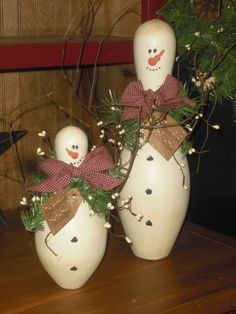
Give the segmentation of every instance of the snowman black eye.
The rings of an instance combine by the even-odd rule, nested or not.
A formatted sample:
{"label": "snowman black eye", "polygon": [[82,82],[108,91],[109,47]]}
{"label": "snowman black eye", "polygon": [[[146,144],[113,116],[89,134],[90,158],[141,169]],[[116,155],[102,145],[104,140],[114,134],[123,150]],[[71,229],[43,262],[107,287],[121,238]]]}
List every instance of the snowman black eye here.
{"label": "snowman black eye", "polygon": [[75,147],[78,151],[78,145],[77,145]]}
{"label": "snowman black eye", "polygon": [[153,52],[156,53],[157,51],[157,49],[154,49]]}
{"label": "snowman black eye", "polygon": [[75,149],[75,145],[72,145],[72,149]]}
{"label": "snowman black eye", "polygon": [[148,50],[149,55],[152,51],[152,49],[148,49]]}

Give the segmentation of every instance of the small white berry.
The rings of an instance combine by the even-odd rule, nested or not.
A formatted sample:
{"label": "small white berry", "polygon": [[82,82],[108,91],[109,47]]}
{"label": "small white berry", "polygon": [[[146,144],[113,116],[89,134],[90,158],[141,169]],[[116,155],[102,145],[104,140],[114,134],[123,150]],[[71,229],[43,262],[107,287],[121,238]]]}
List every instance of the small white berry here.
{"label": "small white berry", "polygon": [[130,239],[126,236],[125,239],[127,243],[131,244],[132,243]]}
{"label": "small white berry", "polygon": [[217,30],[217,33],[221,33],[225,30],[224,29],[222,26],[221,28]]}
{"label": "small white berry", "polygon": [[41,137],[45,137],[46,133],[46,132],[47,131],[43,130],[37,134],[39,135],[37,136]]}
{"label": "small white berry", "polygon": [[119,193],[115,193],[113,194],[112,194],[111,198],[114,199],[116,199],[119,195]]}
{"label": "small white berry", "polygon": [[97,124],[97,126],[102,126],[103,125],[103,121],[99,121]]}
{"label": "small white berry", "polygon": [[89,216],[93,216],[95,213],[91,208],[89,211]]}
{"label": "small white berry", "polygon": [[107,209],[112,210],[115,208],[113,204],[110,202],[107,204]]}
{"label": "small white berry", "polygon": [[192,129],[191,126],[188,124],[186,124],[185,126],[191,133]]}
{"label": "small white berry", "polygon": [[111,228],[111,224],[108,222],[106,222],[104,226],[104,227],[108,229]]}
{"label": "small white berry", "polygon": [[24,196],[20,202],[21,205],[27,205],[27,200]]}
{"label": "small white berry", "polygon": [[190,44],[186,44],[185,46],[187,50],[191,50],[191,45]]}
{"label": "small white berry", "polygon": [[121,135],[125,133],[125,130],[123,129],[119,131],[120,136]]}
{"label": "small white berry", "polygon": [[40,198],[36,195],[35,194],[32,198],[32,200],[33,202],[40,201]]}
{"label": "small white berry", "polygon": [[193,154],[196,150],[194,148],[190,148],[188,152],[189,155]]}
{"label": "small white berry", "polygon": [[115,142],[115,140],[110,138],[109,137],[108,142],[114,144]]}
{"label": "small white berry", "polygon": [[139,222],[143,217],[142,215],[138,214],[137,213],[136,218]]}
{"label": "small white berry", "polygon": [[61,260],[63,256],[59,256],[57,254],[56,258],[58,262],[59,261]]}
{"label": "small white berry", "polygon": [[41,156],[45,155],[45,151],[44,153],[40,147],[38,147],[36,151],[37,155]]}

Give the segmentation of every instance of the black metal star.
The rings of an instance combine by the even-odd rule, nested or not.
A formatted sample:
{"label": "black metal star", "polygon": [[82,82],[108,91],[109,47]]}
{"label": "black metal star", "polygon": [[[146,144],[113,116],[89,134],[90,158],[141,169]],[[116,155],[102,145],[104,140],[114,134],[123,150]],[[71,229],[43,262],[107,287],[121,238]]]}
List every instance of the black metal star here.
{"label": "black metal star", "polygon": [[14,131],[4,132],[0,132],[0,155],[4,153],[6,151],[14,144],[28,133],[28,131],[26,130],[21,130],[19,131]]}

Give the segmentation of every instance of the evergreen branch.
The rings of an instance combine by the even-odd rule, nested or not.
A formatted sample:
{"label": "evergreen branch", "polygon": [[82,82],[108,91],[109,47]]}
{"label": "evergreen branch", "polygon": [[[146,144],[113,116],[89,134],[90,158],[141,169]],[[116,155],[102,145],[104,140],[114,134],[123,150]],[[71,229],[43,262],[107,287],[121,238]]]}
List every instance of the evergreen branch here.
{"label": "evergreen branch", "polygon": [[219,58],[215,64],[210,70],[206,76],[206,79],[209,78],[214,71],[224,60],[228,55],[234,48],[235,46],[236,48],[236,42],[234,42],[226,52]]}

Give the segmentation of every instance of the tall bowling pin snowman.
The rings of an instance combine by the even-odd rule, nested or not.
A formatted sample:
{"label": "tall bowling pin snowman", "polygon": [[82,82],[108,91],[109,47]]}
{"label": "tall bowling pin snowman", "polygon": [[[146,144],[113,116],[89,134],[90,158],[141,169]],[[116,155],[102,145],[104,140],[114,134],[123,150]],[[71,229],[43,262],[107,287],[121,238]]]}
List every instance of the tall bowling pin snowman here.
{"label": "tall bowling pin snowman", "polygon": [[[50,231],[49,227],[46,221],[44,223],[44,230],[35,232],[35,243],[38,256],[43,266],[54,281],[63,288],[68,289],[76,289],[81,287],[90,277],[94,272],[100,263],[104,255],[106,246],[107,234],[107,230],[104,228],[105,220],[97,215],[91,215],[90,209],[88,203],[83,199],[74,217],[59,231],[54,236]],[[87,137],[81,129],[73,126],[68,126],[59,131],[55,140],[55,148],[57,159],[74,166],[79,167],[83,161],[87,153],[88,147],[88,142]]]}
{"label": "tall bowling pin snowman", "polygon": [[[138,215],[143,215],[143,219],[139,221],[127,211],[120,211],[120,217],[125,233],[132,242],[131,249],[136,256],[144,259],[153,260],[158,260],[167,257],[170,253],[183,223],[185,217],[189,199],[189,170],[187,160],[182,154],[179,147],[171,158],[167,161],[155,148],[148,142],[138,150],[128,179],[124,187],[121,192],[121,199],[126,199],[132,195],[131,210]],[[134,37],[134,57],[137,75],[138,80],[142,83],[144,91],[150,90],[154,92],[158,90],[172,72],[175,57],[176,43],[174,32],[168,24],[160,20],[154,19],[141,24],[137,30]],[[121,154],[122,163],[129,163],[131,155],[129,151],[123,150]],[[185,178],[185,183],[183,186],[183,178]]]}

